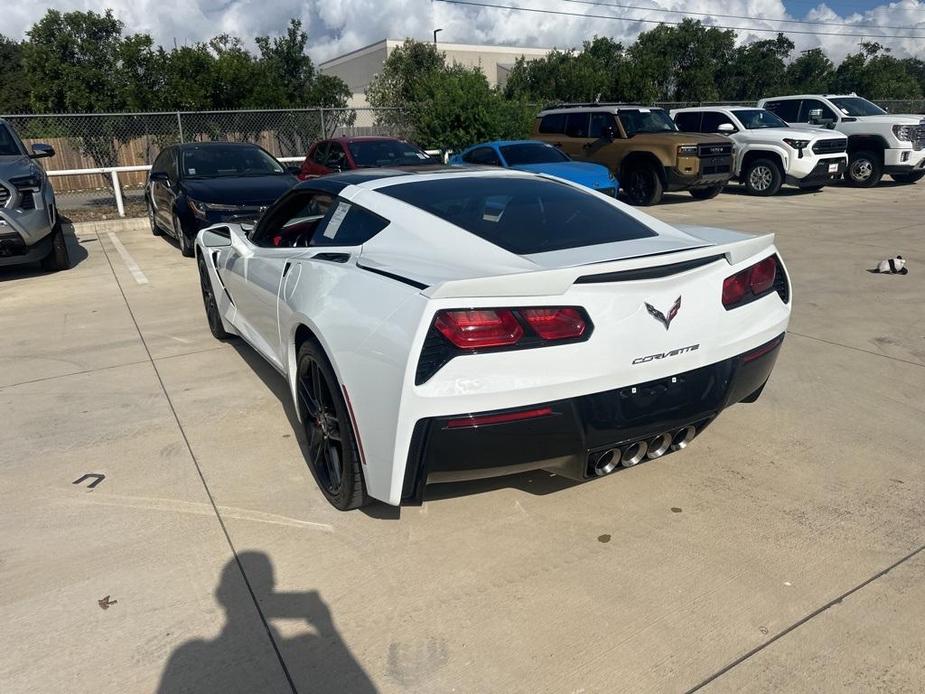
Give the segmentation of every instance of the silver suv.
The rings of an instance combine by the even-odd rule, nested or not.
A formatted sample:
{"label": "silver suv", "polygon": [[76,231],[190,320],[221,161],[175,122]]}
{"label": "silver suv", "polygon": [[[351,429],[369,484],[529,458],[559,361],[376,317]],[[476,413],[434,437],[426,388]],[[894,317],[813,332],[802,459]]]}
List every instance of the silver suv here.
{"label": "silver suv", "polygon": [[43,269],[54,271],[66,269],[70,266],[68,252],[55,203],[54,191],[43,169],[35,163],[35,159],[54,156],[54,149],[48,145],[34,144],[30,153],[7,122],[0,118],[0,267],[32,262],[41,262]]}

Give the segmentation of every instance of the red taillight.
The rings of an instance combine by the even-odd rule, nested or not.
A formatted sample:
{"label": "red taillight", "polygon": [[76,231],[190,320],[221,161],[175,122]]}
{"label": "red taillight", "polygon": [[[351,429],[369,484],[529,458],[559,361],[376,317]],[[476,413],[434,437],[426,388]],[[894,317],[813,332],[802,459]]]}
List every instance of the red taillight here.
{"label": "red taillight", "polygon": [[523,335],[523,328],[509,309],[479,309],[477,310],[457,310],[441,311],[437,314],[434,325],[452,344],[461,349],[473,349],[516,345]]}
{"label": "red taillight", "polygon": [[723,284],[722,301],[725,308],[729,309],[749,299],[758,297],[770,291],[773,287],[776,278],[777,266],[776,256],[771,256],[725,279]]}
{"label": "red taillight", "polygon": [[472,428],[488,425],[506,423],[549,416],[555,414],[550,406],[513,412],[484,415],[475,415],[450,419],[445,426],[449,429]]}
{"label": "red taillight", "polygon": [[767,291],[773,286],[776,275],[776,260],[772,255],[750,268],[749,283],[751,290],[755,295],[759,295]]}
{"label": "red taillight", "polygon": [[532,329],[544,340],[557,340],[582,337],[586,329],[586,323],[580,312],[573,308],[528,308],[521,310],[521,313]]}

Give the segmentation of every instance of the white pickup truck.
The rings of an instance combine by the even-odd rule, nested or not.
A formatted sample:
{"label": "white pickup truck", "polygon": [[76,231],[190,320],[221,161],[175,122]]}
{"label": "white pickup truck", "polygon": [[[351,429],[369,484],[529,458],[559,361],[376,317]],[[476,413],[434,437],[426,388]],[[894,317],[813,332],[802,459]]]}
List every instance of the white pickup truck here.
{"label": "white pickup truck", "polygon": [[681,131],[723,134],[735,142],[734,165],[734,177],[742,183],[750,194],[764,196],[775,195],[784,183],[810,190],[818,190],[833,180],[841,177],[847,167],[847,138],[842,134],[826,130],[792,127],[774,114],[761,108],[741,106],[709,106],[674,110],[670,113]]}
{"label": "white pickup truck", "polygon": [[848,136],[849,165],[845,177],[850,184],[859,187],[872,187],[887,173],[898,183],[913,183],[925,177],[925,116],[909,114],[890,114],[873,103],[853,93],[845,95],[818,94],[812,95],[795,95],[762,99],[757,104],[773,112],[789,123],[810,127],[834,129]]}

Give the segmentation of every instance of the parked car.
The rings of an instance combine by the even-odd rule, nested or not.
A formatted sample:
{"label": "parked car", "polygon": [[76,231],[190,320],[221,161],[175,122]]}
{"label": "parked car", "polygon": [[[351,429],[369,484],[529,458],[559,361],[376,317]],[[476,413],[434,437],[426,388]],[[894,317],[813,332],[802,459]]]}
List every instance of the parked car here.
{"label": "parked car", "polygon": [[925,117],[911,114],[901,115],[891,114],[868,100],[851,93],[843,95],[816,94],[784,96],[761,99],[757,106],[768,109],[789,123],[818,128],[836,129],[848,137],[848,166],[844,177],[849,184],[858,187],[875,186],[886,173],[899,183],[914,183],[925,177]]}
{"label": "parked car", "polygon": [[634,205],[653,205],[659,203],[664,191],[688,190],[694,198],[705,199],[716,197],[732,176],[733,143],[723,136],[680,132],[668,112],[660,108],[607,104],[560,105],[543,111],[537,117],[533,133],[534,138],[561,148],[570,158],[604,164],[620,182],[624,193]]}
{"label": "parked car", "polygon": [[356,137],[344,137],[322,140],[313,144],[310,148],[298,174],[299,179],[303,180],[332,173],[363,168],[396,167],[432,167],[441,165],[440,160],[429,155],[419,147],[403,139],[375,136],[360,136]]}
{"label": "parked car", "polygon": [[341,173],[300,183],[274,204],[251,231],[234,222],[199,232],[197,254],[205,311],[211,331],[219,339],[238,333],[285,377],[306,435],[308,462],[326,498],[340,510],[362,506],[370,496],[390,504],[421,500],[425,483],[540,469],[584,481],[684,448],[729,404],[755,401],[772,371],[790,316],[790,283],[770,234],[758,237],[703,227],[675,228],[578,185],[516,170],[451,170],[423,173],[381,169]]}
{"label": "parked car", "polygon": [[45,172],[34,160],[55,155],[54,148],[44,144],[35,144],[29,152],[9,123],[0,118],[0,267],[40,261],[43,269],[54,271],[67,269],[70,265],[68,251],[56,206],[54,190]]}
{"label": "parked car", "polygon": [[208,142],[180,144],[168,147],[161,151],[150,170],[145,192],[146,206],[152,233],[156,235],[166,233],[176,239],[184,256],[193,257],[193,243],[199,230],[219,222],[255,221],[265,209],[297,182],[292,170],[288,169],[262,148],[251,143]]}
{"label": "parked car", "polygon": [[679,128],[685,131],[722,134],[735,141],[734,171],[736,177],[752,195],[767,196],[776,194],[784,183],[806,189],[817,190],[843,175],[847,164],[847,137],[833,131],[792,127],[770,111],[753,107],[729,106],[674,109],[671,114]]}
{"label": "parked car", "polygon": [[573,161],[559,149],[542,142],[526,140],[500,140],[474,145],[449,158],[449,164],[458,166],[469,165],[497,166],[536,173],[545,173],[574,182],[606,195],[615,196],[620,185],[607,167],[594,163]]}

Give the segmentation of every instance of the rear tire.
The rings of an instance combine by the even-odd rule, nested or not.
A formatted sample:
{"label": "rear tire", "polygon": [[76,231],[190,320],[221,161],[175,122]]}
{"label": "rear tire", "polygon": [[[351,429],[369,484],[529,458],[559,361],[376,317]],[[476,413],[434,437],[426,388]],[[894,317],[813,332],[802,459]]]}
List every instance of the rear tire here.
{"label": "rear tire", "polygon": [[705,200],[715,198],[724,188],[726,184],[720,184],[718,185],[706,188],[698,188],[689,190],[690,195],[696,199],[701,200]]}
{"label": "rear tire", "polygon": [[863,150],[850,153],[848,167],[845,173],[845,178],[852,187],[867,188],[875,186],[883,176],[883,166],[880,155],[873,151]]}
{"label": "rear tire", "polygon": [[216,339],[224,341],[234,336],[225,330],[221,315],[219,311],[215,294],[215,290],[211,282],[206,266],[204,258],[200,254],[197,260],[199,270],[202,296],[207,320],[212,334]]}
{"label": "rear tire", "polygon": [[925,171],[920,171],[918,172],[890,174],[892,179],[897,183],[906,184],[913,184],[925,177]]}
{"label": "rear tire", "polygon": [[150,200],[146,200],[147,213],[149,222],[152,235],[157,236],[161,236],[163,233],[157,224],[154,211]]}
{"label": "rear tire", "polygon": [[41,261],[41,265],[44,270],[55,272],[70,269],[70,260],[66,242],[60,220],[57,220],[54,226],[51,234],[52,244],[52,249],[46,257]]}
{"label": "rear tire", "polygon": [[742,179],[749,194],[757,196],[771,196],[779,192],[783,182],[783,177],[779,167],[774,161],[764,158],[751,160],[743,173]]}
{"label": "rear tire", "polygon": [[308,339],[299,349],[297,359],[297,403],[305,429],[308,452],[308,464],[324,496],[337,509],[343,511],[359,508],[370,502],[365,490],[362,468],[355,435],[339,383],[324,353],[316,343]]}
{"label": "rear tire", "polygon": [[648,164],[633,165],[624,172],[625,184],[621,178],[621,185],[631,204],[638,206],[651,206],[659,203],[663,197],[664,188],[658,173],[652,165]]}

